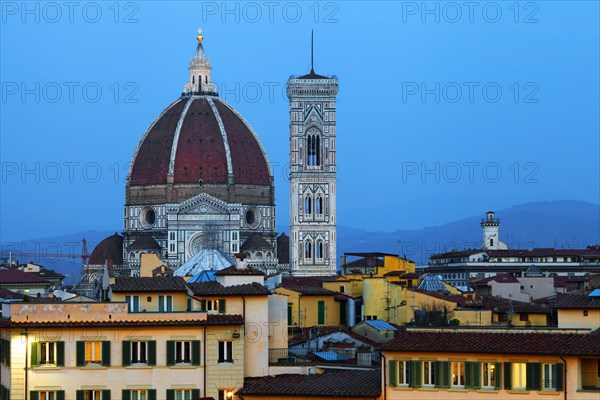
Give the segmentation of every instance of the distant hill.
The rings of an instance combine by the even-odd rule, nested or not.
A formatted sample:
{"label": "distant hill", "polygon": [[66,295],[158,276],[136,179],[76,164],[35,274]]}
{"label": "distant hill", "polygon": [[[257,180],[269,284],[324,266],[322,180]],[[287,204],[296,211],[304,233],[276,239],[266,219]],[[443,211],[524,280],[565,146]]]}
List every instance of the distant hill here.
{"label": "distant hill", "polygon": [[[580,248],[593,244],[600,244],[600,205],[577,201],[551,201],[518,205],[500,210],[493,210],[501,221],[500,232],[501,239],[513,248],[553,247],[562,248]],[[347,252],[379,251],[400,254],[419,263],[426,263],[430,254],[457,249],[480,247],[482,232],[479,224],[487,209],[482,210],[478,215],[433,227],[427,227],[416,230],[398,230],[391,232],[371,232],[359,229],[338,226],[338,257]],[[90,254],[95,245],[104,238],[113,234],[113,231],[87,231],[58,237],[42,238],[10,243],[2,243],[2,258],[7,257],[6,251],[15,251],[33,253],[27,256],[15,256],[20,262],[33,261],[77,279],[81,272],[81,239],[86,238]],[[50,257],[54,254],[70,254],[70,258]],[[287,227],[278,227],[278,231],[288,231]]]}

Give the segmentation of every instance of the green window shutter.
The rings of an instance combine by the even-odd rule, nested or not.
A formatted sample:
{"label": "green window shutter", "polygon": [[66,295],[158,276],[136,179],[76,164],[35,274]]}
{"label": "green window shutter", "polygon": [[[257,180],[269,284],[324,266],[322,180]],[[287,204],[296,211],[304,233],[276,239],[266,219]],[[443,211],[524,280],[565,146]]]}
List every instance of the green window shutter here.
{"label": "green window shutter", "polygon": [[205,312],[206,310],[206,300],[204,299],[202,300],[200,300],[200,310]]}
{"label": "green window shutter", "polygon": [[422,362],[420,361],[414,361],[412,364],[412,387],[421,387],[422,385]]}
{"label": "green window shutter", "polygon": [[85,394],[84,390],[76,390],[76,400],[85,400]]}
{"label": "green window shutter", "polygon": [[541,363],[526,363],[526,390],[541,390]]}
{"label": "green window shutter", "polygon": [[413,385],[413,361],[407,361],[405,366],[406,368],[406,382],[411,388]]}
{"label": "green window shutter", "polygon": [[61,367],[64,366],[65,354],[65,346],[64,341],[60,341],[56,342],[56,365]]}
{"label": "green window shutter", "polygon": [[473,375],[473,388],[478,389],[481,387],[481,363],[475,362],[472,363]]}
{"label": "green window shutter", "polygon": [[[32,342],[31,344],[30,363],[31,367],[35,367],[39,366],[39,362],[40,346],[39,342]],[[33,397],[32,400],[34,400]]]}
{"label": "green window shutter", "polygon": [[130,400],[131,398],[131,391],[126,389],[123,389],[122,392],[122,400]]}
{"label": "green window shutter", "polygon": [[496,363],[495,364],[495,389],[499,390],[500,389],[502,388],[502,363],[498,362]]}
{"label": "green window shutter", "polygon": [[147,342],[148,346],[148,365],[151,366],[155,366],[156,364],[156,342],[155,340],[151,340]]}
{"label": "green window shutter", "polygon": [[472,362],[465,362],[465,374],[464,372],[465,380],[465,385],[464,383],[465,388],[472,388],[473,386],[473,374],[471,366]]}
{"label": "green window shutter", "polygon": [[293,310],[291,305],[288,305],[287,314],[287,322],[289,326],[293,325]]}
{"label": "green window shutter", "polygon": [[103,390],[102,391],[102,400],[110,400],[111,395],[111,391],[107,389]]}
{"label": "green window shutter", "polygon": [[192,309],[192,302],[190,298],[188,298],[187,301],[187,306],[186,311],[191,311]]}
{"label": "green window shutter", "polygon": [[397,368],[396,370],[397,365],[397,361],[391,360],[389,360],[388,366],[389,374],[389,387],[393,387],[397,386]]}
{"label": "green window shutter", "polygon": [[451,386],[451,372],[452,374],[451,367],[451,363],[448,361],[444,361],[446,362],[442,362],[442,381],[441,385],[442,387],[447,388]]}
{"label": "green window shutter", "polygon": [[175,400],[175,390],[173,389],[167,389],[166,392],[166,400]]}
{"label": "green window shutter", "polygon": [[164,296],[159,296],[159,312],[163,312],[165,311],[164,306]]}
{"label": "green window shutter", "polygon": [[167,311],[171,312],[172,310],[173,312],[173,298],[170,294],[168,297],[167,295]]}
{"label": "green window shutter", "polygon": [[564,365],[561,363],[557,363],[559,364],[555,364],[555,368],[554,370],[556,375],[554,379],[553,377],[555,383],[555,387],[557,391],[562,391],[564,388]]}
{"label": "green window shutter", "polygon": [[65,400],[65,391],[63,390],[59,390],[57,391],[56,392],[56,399],[59,400]]}
{"label": "green window shutter", "polygon": [[131,296],[125,296],[125,298],[127,305],[128,312],[129,312],[133,311],[131,309]]}
{"label": "green window shutter", "polygon": [[148,392],[148,400],[156,400],[157,398],[157,393],[156,389],[149,389]]}
{"label": "green window shutter", "polygon": [[318,301],[318,324],[321,325],[325,323],[325,318],[324,314],[325,310],[325,302],[323,301]]}
{"label": "green window shutter", "polygon": [[226,311],[226,300],[224,299],[219,299],[219,313],[225,313]]}
{"label": "green window shutter", "polygon": [[76,366],[81,367],[85,365],[85,342],[83,341],[77,341],[76,344]]}
{"label": "green window shutter", "polygon": [[110,366],[111,364],[111,347],[110,341],[102,341],[101,346],[101,353],[102,351],[101,358],[101,362],[102,366]]}
{"label": "green window shutter", "polygon": [[346,325],[347,323],[347,302],[344,301],[339,303],[340,311],[340,325]]}
{"label": "green window shutter", "polygon": [[511,378],[512,377],[511,372],[511,363],[509,362],[505,362],[504,365],[504,390],[508,390],[512,389],[512,385]]}
{"label": "green window shutter", "polygon": [[437,387],[441,387],[442,385],[442,362],[438,361],[437,361],[433,363],[433,372],[434,386]]}
{"label": "green window shutter", "polygon": [[192,400],[195,400],[200,398],[200,389],[192,389]]}
{"label": "green window shutter", "polygon": [[171,366],[175,365],[175,341],[170,341],[170,340],[166,342],[166,364],[167,366]]}
{"label": "green window shutter", "polygon": [[200,366],[201,364],[201,342],[198,340],[193,340],[191,343],[191,349],[192,353],[191,355],[192,365],[196,366]]}
{"label": "green window shutter", "polygon": [[30,391],[30,400],[39,400],[39,392],[37,391]]}
{"label": "green window shutter", "polygon": [[122,364],[123,366],[127,366],[131,365],[131,342],[129,341],[123,341],[122,344]]}

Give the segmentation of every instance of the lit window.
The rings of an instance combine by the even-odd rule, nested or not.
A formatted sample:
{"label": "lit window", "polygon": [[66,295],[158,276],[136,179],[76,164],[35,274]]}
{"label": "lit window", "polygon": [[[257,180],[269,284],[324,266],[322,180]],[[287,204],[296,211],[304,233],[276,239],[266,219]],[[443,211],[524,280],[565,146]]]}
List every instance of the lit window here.
{"label": "lit window", "polygon": [[40,342],[40,346],[39,363],[41,365],[56,365],[56,342]]}
{"label": "lit window", "polygon": [[397,384],[400,385],[407,385],[409,384],[408,379],[408,362],[406,361],[398,361],[397,366]]}
{"label": "lit window", "polygon": [[526,363],[512,363],[512,389],[526,389]]}
{"label": "lit window", "polygon": [[464,362],[452,362],[452,386],[459,386],[461,387],[465,385],[465,366]]}
{"label": "lit window", "polygon": [[87,390],[83,391],[84,396],[83,397],[84,400],[102,400],[102,391],[98,390]]}
{"label": "lit window", "polygon": [[231,400],[233,397],[233,389],[222,389],[217,393],[219,393],[218,400]]}
{"label": "lit window", "polygon": [[131,400],[147,400],[148,398],[148,392],[145,390],[131,390],[131,397],[130,395]]}
{"label": "lit window", "polygon": [[55,391],[39,391],[39,400],[56,400],[57,398],[57,392]]}
{"label": "lit window", "polygon": [[86,348],[85,353],[85,364],[101,364],[102,359],[101,348],[102,343],[98,341],[96,342],[86,342],[85,344]]}
{"label": "lit window", "polygon": [[483,363],[482,366],[482,386],[487,387],[495,387],[496,385],[496,378],[495,363]]}
{"label": "lit window", "polygon": [[433,386],[434,384],[434,363],[429,361],[424,361],[423,364],[423,386]]}
{"label": "lit window", "polygon": [[218,362],[221,363],[233,363],[233,342],[229,341],[220,341],[218,345]]}

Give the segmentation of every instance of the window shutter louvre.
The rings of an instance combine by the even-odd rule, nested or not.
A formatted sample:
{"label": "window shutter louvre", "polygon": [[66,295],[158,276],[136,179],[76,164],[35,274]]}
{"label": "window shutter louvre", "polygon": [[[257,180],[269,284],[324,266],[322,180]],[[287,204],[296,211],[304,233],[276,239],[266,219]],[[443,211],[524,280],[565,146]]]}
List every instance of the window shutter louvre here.
{"label": "window shutter louvre", "polygon": [[111,395],[109,394],[111,393],[110,390],[102,390],[102,400],[110,400]]}
{"label": "window shutter louvre", "polygon": [[127,305],[128,312],[129,312],[133,311],[131,309],[131,296],[125,296],[125,298]]}
{"label": "window shutter louvre", "polygon": [[500,389],[502,388],[502,363],[498,362],[496,363],[495,364],[495,389],[499,390]]}
{"label": "window shutter louvre", "polygon": [[473,388],[478,389],[481,387],[481,363],[475,362],[472,363],[473,375]]}
{"label": "window shutter louvre", "polygon": [[76,400],[85,400],[85,392],[82,390],[76,390]]}
{"label": "window shutter louvre", "polygon": [[473,386],[473,381],[471,365],[472,363],[468,361],[464,363],[465,367],[465,371],[464,374],[465,378],[465,382],[464,384],[465,388],[472,388]]}
{"label": "window shutter louvre", "polygon": [[225,313],[226,311],[226,300],[224,299],[219,299],[219,313]]}
{"label": "window shutter louvre", "polygon": [[541,390],[541,363],[526,363],[526,390]]}
{"label": "window shutter louvre", "polygon": [[159,312],[163,312],[165,311],[164,306],[164,296],[159,296]]}
{"label": "window shutter louvre", "polygon": [[413,364],[413,387],[421,387],[422,383],[422,362],[420,361],[414,361]]}
{"label": "window shutter louvre", "polygon": [[81,367],[85,365],[85,342],[83,341],[77,341],[76,344],[76,366]]}
{"label": "window shutter louvre", "polygon": [[[31,367],[35,367],[39,366],[39,361],[40,347],[39,342],[32,342],[31,345],[30,363]],[[33,397],[32,400],[34,400]]]}
{"label": "window shutter louvre", "polygon": [[563,388],[564,376],[564,365],[561,363],[557,363],[559,364],[555,364],[555,370],[556,376],[554,379],[555,385],[554,385],[557,391],[561,391],[565,388]]}
{"label": "window shutter louvre", "polygon": [[397,371],[396,369],[397,365],[397,361],[391,360],[389,360],[388,366],[389,372],[389,387],[393,387],[397,386]]}
{"label": "window shutter louvre", "polygon": [[148,392],[148,400],[156,400],[156,396],[157,394],[156,389],[149,389]]}
{"label": "window shutter louvre", "polygon": [[155,366],[156,364],[156,342],[155,340],[151,340],[147,342],[148,344],[148,365],[151,366]]}
{"label": "window shutter louvre", "polygon": [[166,400],[175,400],[175,390],[173,389],[167,389],[166,392]]}
{"label": "window shutter louvre", "polygon": [[504,390],[508,390],[512,389],[511,374],[511,363],[509,362],[505,362],[504,365]]}
{"label": "window shutter louvre", "polygon": [[446,362],[442,362],[443,369],[442,370],[442,387],[446,388],[450,387],[451,383],[451,363],[448,361],[444,361]]}
{"label": "window shutter louvre", "polygon": [[204,312],[206,311],[206,301],[207,300],[203,299],[201,300],[200,301],[200,310]]}
{"label": "window shutter louvre", "polygon": [[111,364],[111,354],[110,349],[111,351],[110,344],[111,346],[110,341],[102,341],[101,346],[101,351],[102,353],[101,358],[101,362],[102,366],[110,366]]}
{"label": "window shutter louvre", "polygon": [[131,391],[126,389],[123,389],[122,392],[122,400],[130,400],[131,398]]}
{"label": "window shutter louvre", "polygon": [[56,342],[56,365],[61,367],[64,366],[64,356],[65,348],[64,341],[60,341]]}
{"label": "window shutter louvre", "polygon": [[171,366],[175,365],[175,341],[170,340],[166,342],[166,364],[167,366]]}
{"label": "window shutter louvre", "polygon": [[57,391],[56,392],[56,399],[59,400],[65,400],[65,391],[63,390],[59,390]]}
{"label": "window shutter louvre", "polygon": [[201,344],[199,340],[193,340],[191,343],[191,349],[192,353],[191,355],[192,365],[196,366],[200,366],[201,364]]}
{"label": "window shutter louvre", "polygon": [[408,383],[409,387],[413,387],[413,376],[414,376],[413,372],[414,365],[413,367],[414,362],[412,361],[408,361],[406,364],[406,374],[407,382],[405,383]]}
{"label": "window shutter louvre", "polygon": [[200,389],[192,389],[192,400],[196,400],[200,398]]}
{"label": "window shutter louvre", "polygon": [[433,376],[434,382],[433,382],[435,387],[441,387],[442,385],[442,362],[438,361],[433,362]]}
{"label": "window shutter louvre", "polygon": [[172,310],[173,312],[173,298],[170,294],[168,297],[167,295],[167,311],[171,312]]}
{"label": "window shutter louvre", "polygon": [[[122,344],[122,364],[123,366],[127,366],[131,365],[131,342],[129,341],[123,341]],[[126,400],[125,397],[124,400]]]}
{"label": "window shutter louvre", "polygon": [[30,400],[39,400],[39,392],[37,391],[30,391]]}

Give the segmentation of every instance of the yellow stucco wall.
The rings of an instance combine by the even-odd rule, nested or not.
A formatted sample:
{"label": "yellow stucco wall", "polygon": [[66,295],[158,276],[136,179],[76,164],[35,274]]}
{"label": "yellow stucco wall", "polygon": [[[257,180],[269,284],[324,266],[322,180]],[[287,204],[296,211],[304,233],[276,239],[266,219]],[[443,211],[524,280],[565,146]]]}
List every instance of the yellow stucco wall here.
{"label": "yellow stucco wall", "polygon": [[[403,399],[420,400],[428,400],[440,398],[448,400],[462,400],[466,399],[481,400],[513,399],[517,400],[524,399],[564,399],[565,391],[542,390],[538,391],[512,390],[503,389],[497,390],[449,388],[427,388],[389,387],[388,366],[389,360],[453,361],[498,362],[518,362],[563,363],[559,355],[551,356],[514,355],[465,353],[413,353],[383,352],[385,359],[382,378],[386,383],[385,390],[387,400],[399,400]],[[600,392],[580,391],[580,368],[581,362],[580,358],[570,356],[565,358],[567,362],[565,384],[566,392],[569,400],[598,400]]]}
{"label": "yellow stucco wall", "polygon": [[587,309],[587,316],[584,315],[584,309],[558,309],[558,324],[559,328],[588,328],[594,330],[600,328],[600,309]]}
{"label": "yellow stucco wall", "polygon": [[169,295],[173,296],[173,311],[187,311],[187,301],[188,297],[186,292],[149,292],[145,293],[137,292],[133,292],[129,293],[125,292],[119,292],[117,293],[112,293],[111,302],[125,302],[127,296],[139,296],[140,300],[140,311],[153,312],[158,312],[159,308],[159,296],[165,296]]}
{"label": "yellow stucco wall", "polygon": [[[288,305],[292,310],[292,326],[303,327],[320,326],[335,326],[340,325],[340,306],[338,302],[334,300],[334,295],[315,296],[301,295],[297,292],[287,288],[279,287],[277,292],[288,297]],[[323,300],[325,309],[324,315],[325,319],[324,324],[318,324],[318,302]]]}

